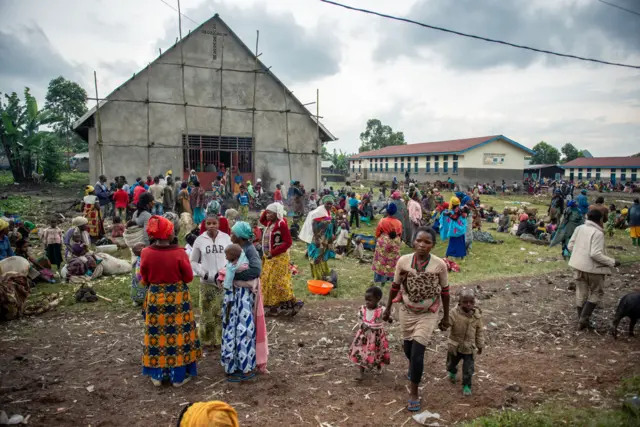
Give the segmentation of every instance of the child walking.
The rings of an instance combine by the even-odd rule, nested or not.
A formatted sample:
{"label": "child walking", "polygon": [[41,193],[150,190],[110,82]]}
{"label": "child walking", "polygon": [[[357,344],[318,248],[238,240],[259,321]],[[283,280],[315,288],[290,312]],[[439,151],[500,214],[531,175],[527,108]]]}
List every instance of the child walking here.
{"label": "child walking", "polygon": [[384,330],[382,317],[385,307],[378,304],[382,296],[382,291],[378,286],[374,286],[367,289],[365,293],[365,305],[361,306],[358,315],[361,323],[349,351],[349,359],[358,366],[359,370],[355,380],[361,381],[363,378],[365,370],[371,370],[376,369],[379,373],[384,365],[390,364],[390,359],[389,344]]}
{"label": "child walking", "polygon": [[133,246],[132,250],[134,257],[132,263],[132,270],[131,291],[130,295],[134,305],[137,306],[142,306],[146,297],[146,287],[140,284],[141,276],[140,269],[141,257],[141,253],[145,246],[143,242],[138,242]]}
{"label": "child walking", "polygon": [[451,329],[448,344],[447,365],[447,369],[451,382],[455,384],[457,371],[457,366],[462,359],[463,362],[463,396],[471,396],[472,377],[474,373],[474,353],[481,354],[485,345],[482,316],[480,308],[475,308],[475,297],[473,289],[462,289],[459,294],[459,304],[451,311],[450,318]]}
{"label": "child walking", "polygon": [[50,226],[43,231],[42,236],[42,241],[45,247],[45,253],[51,264],[57,266],[58,271],[58,275],[60,275],[60,270],[63,259],[62,256],[62,246],[63,234],[62,230],[57,227],[58,223],[57,219],[53,218],[50,221]]}

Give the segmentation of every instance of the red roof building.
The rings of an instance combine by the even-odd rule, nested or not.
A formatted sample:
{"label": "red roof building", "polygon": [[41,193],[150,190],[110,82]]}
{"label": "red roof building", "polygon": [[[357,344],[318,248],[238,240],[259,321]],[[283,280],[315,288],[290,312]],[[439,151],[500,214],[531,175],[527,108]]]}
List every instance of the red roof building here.
{"label": "red roof building", "polygon": [[572,181],[593,181],[632,182],[638,182],[640,166],[640,157],[594,157],[590,158],[579,158],[566,163],[562,167],[564,170],[564,178]]}

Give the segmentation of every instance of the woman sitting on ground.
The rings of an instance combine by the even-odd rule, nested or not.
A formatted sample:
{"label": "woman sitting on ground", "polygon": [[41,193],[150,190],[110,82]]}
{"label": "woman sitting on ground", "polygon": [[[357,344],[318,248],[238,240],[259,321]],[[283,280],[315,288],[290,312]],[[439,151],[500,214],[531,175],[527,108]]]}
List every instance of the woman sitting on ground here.
{"label": "woman sitting on ground", "polygon": [[65,233],[63,238],[63,242],[65,246],[65,259],[68,259],[71,253],[71,246],[76,242],[82,243],[88,247],[90,247],[91,243],[90,237],[87,231],[87,227],[88,221],[86,218],[80,216],[73,218],[72,223],[72,227]]}
{"label": "woman sitting on ground", "polygon": [[26,239],[20,239],[16,244],[15,255],[25,258],[30,263],[29,278],[33,281],[41,280],[50,283],[55,283],[54,274],[50,269],[52,265],[46,257],[42,257],[36,260],[35,258],[31,256],[29,249],[31,244]]}

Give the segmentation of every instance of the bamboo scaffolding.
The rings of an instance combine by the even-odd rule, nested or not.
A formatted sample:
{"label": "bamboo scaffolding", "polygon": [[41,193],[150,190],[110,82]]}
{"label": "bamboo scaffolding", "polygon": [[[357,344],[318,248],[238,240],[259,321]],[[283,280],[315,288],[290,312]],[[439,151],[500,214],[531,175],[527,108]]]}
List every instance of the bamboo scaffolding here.
{"label": "bamboo scaffolding", "polygon": [[147,128],[146,132],[147,144],[147,160],[148,170],[147,175],[150,176],[151,174],[151,158],[150,135],[150,86],[149,88],[150,82],[150,65],[149,63],[147,68],[146,91],[146,96],[147,100],[146,104],[147,106],[146,110],[147,114]]}
{"label": "bamboo scaffolding", "polygon": [[[183,99],[184,107],[184,119],[185,135],[184,139],[183,146],[186,146],[187,160],[187,169],[191,170],[190,154],[189,149],[189,134],[188,127],[187,110],[187,106],[185,84],[185,65],[183,49],[183,43],[180,43],[181,70],[182,90]],[[180,0],[177,0],[178,15],[179,25],[179,36],[181,42],[182,40],[182,22],[180,8]],[[184,148],[183,151],[184,154]]]}
{"label": "bamboo scaffolding", "polygon": [[[145,100],[123,99],[119,99],[99,98],[99,101],[136,103],[145,103]],[[225,106],[223,110],[228,111],[248,113],[252,113],[255,109],[251,108],[241,108]],[[150,104],[155,104],[173,106],[182,106],[185,104],[166,101],[149,101]],[[222,109],[221,107],[212,105],[205,105],[189,104],[189,107],[194,108],[216,109],[218,110]],[[276,113],[280,114],[285,113],[285,110],[271,109],[257,109],[256,107],[255,112]],[[308,116],[314,118],[325,118],[322,116],[317,116],[309,112],[305,113],[303,112],[289,111],[289,114]],[[87,100],[95,100],[98,98],[88,97]]]}
{"label": "bamboo scaffolding", "polygon": [[322,145],[319,126],[320,125],[318,117],[319,117],[319,87],[316,92],[316,135],[317,141],[316,164],[316,189],[320,189],[321,175],[321,161]]}
{"label": "bamboo scaffolding", "polygon": [[96,116],[97,138],[97,142],[99,150],[100,166],[100,175],[104,175],[104,162],[102,142],[102,131],[99,110],[100,109],[99,100],[97,80],[97,74],[94,69],[94,81],[96,97]]}
{"label": "bamboo scaffolding", "polygon": [[[252,161],[255,162],[256,146],[255,130],[256,114],[256,104],[257,82],[257,71],[254,75],[253,95],[252,104]],[[258,60],[259,52],[258,54],[259,44],[259,30],[256,30],[256,41],[254,65],[254,70],[258,71]]]}
{"label": "bamboo scaffolding", "polygon": [[[220,83],[219,87],[220,93],[220,109],[219,132],[219,136],[218,143],[220,144],[222,140],[223,119],[224,111],[223,85],[223,76],[224,72],[220,71],[220,80],[219,78]],[[222,37],[220,61],[220,69],[222,69],[224,65],[224,45],[225,37],[223,33]],[[213,34],[215,38],[218,34]],[[236,152],[238,151],[237,149],[238,147],[236,145]]]}
{"label": "bamboo scaffolding", "polygon": [[288,123],[288,113],[287,92],[286,88],[283,84],[284,105],[285,109],[285,131],[286,139],[287,153],[289,169],[289,184],[292,180],[292,171],[289,140]]}

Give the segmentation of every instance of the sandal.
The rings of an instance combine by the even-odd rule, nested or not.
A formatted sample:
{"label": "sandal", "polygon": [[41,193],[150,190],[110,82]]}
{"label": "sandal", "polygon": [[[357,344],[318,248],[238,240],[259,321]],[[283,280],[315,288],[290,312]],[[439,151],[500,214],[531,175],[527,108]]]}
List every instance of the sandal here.
{"label": "sandal", "polygon": [[420,411],[421,407],[420,400],[412,401],[414,400],[408,400],[408,403],[407,407],[408,411],[412,412],[416,412]]}
{"label": "sandal", "polygon": [[255,372],[250,372],[246,374],[241,373],[239,374],[234,374],[227,379],[228,382],[232,382],[233,383],[238,382],[242,382],[253,378],[257,375],[256,374]]}

